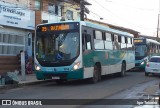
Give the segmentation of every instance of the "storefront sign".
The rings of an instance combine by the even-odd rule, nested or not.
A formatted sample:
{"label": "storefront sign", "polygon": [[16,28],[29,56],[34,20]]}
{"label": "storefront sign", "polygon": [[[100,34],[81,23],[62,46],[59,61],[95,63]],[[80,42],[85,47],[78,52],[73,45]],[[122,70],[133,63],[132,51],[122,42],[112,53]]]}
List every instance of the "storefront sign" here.
{"label": "storefront sign", "polygon": [[15,5],[3,2],[0,1],[0,25],[4,25],[9,26],[21,28],[34,30],[35,28],[35,12],[33,11],[21,8],[17,8],[17,6]]}

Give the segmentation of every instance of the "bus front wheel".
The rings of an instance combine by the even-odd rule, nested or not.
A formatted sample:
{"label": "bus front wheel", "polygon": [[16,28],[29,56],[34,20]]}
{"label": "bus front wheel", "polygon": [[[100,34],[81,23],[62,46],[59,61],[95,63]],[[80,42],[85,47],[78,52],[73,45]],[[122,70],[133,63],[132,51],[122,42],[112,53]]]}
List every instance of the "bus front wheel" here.
{"label": "bus front wheel", "polygon": [[126,72],[126,67],[125,63],[122,63],[121,71],[121,75],[122,77],[125,76]]}
{"label": "bus front wheel", "polygon": [[93,77],[90,79],[91,83],[96,83],[100,80],[101,80],[100,68],[99,70],[98,66],[95,65],[94,68],[93,73]]}

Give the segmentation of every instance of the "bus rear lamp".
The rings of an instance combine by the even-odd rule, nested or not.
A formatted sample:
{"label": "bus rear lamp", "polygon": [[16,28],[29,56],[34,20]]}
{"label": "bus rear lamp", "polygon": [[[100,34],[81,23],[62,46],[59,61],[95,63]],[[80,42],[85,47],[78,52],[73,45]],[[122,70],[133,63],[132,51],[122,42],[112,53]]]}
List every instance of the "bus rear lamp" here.
{"label": "bus rear lamp", "polygon": [[38,66],[36,65],[35,65],[35,69],[38,71],[42,69]]}
{"label": "bus rear lamp", "polygon": [[80,64],[80,62],[78,62],[74,65],[73,69],[76,70],[79,68]]}

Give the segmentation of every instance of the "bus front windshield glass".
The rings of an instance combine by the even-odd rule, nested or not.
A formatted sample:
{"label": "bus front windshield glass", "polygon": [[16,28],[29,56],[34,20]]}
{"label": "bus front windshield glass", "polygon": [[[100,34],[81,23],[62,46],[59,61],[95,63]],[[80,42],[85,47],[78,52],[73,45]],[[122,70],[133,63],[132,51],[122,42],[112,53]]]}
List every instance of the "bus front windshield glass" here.
{"label": "bus front windshield glass", "polygon": [[146,45],[135,45],[135,56],[137,59],[140,58],[141,58],[141,59],[145,57],[147,53],[147,49]]}
{"label": "bus front windshield glass", "polygon": [[62,62],[71,60],[75,58],[79,55],[79,50],[80,50],[79,46],[80,42],[79,37],[79,32],[75,31],[60,31],[58,32],[54,32],[40,33],[42,32],[37,33],[36,51],[36,56],[38,60],[43,61],[54,63]]}

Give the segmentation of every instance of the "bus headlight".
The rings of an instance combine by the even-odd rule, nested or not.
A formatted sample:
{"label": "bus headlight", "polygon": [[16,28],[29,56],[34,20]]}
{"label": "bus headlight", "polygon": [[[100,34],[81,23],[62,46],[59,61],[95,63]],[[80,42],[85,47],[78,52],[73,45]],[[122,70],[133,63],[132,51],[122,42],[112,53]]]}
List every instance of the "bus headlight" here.
{"label": "bus headlight", "polygon": [[35,65],[35,70],[40,71],[41,70],[40,66]]}
{"label": "bus headlight", "polygon": [[141,61],[141,65],[145,65],[143,64],[147,63],[147,59],[145,59],[142,63]]}
{"label": "bus headlight", "polygon": [[80,65],[80,62],[78,62],[73,66],[73,70],[75,70],[79,69]]}
{"label": "bus headlight", "polygon": [[140,63],[142,64],[140,65],[144,65],[144,61]]}

